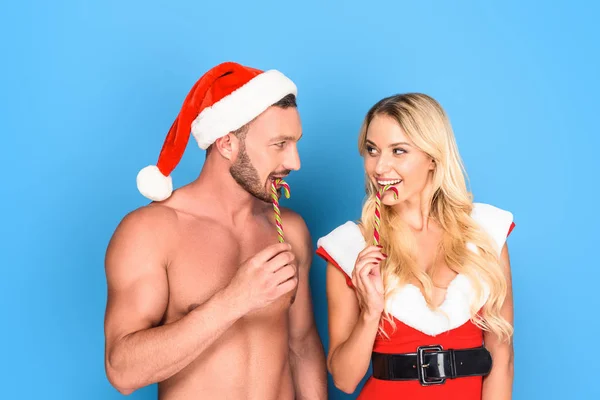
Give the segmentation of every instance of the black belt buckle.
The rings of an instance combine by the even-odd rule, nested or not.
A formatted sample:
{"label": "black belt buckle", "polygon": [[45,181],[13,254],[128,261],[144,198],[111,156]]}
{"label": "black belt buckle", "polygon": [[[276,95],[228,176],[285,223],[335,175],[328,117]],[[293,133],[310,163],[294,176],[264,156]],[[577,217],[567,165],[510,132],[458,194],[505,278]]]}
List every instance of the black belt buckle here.
{"label": "black belt buckle", "polygon": [[437,351],[443,351],[443,347],[440,345],[431,345],[427,346],[422,346],[418,347],[417,352],[417,370],[418,378],[422,386],[428,386],[435,385],[444,384],[447,378],[433,378],[427,377],[426,370],[430,365],[424,363],[424,356],[426,352]]}

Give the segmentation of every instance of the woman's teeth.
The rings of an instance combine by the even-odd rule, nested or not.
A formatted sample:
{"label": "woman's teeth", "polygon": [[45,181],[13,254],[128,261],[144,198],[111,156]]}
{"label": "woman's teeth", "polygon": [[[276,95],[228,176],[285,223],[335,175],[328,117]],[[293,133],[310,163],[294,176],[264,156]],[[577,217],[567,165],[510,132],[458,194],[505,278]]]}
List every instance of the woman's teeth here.
{"label": "woman's teeth", "polygon": [[377,182],[378,184],[383,186],[390,185],[394,185],[399,183],[403,180],[399,179],[397,180],[377,180]]}

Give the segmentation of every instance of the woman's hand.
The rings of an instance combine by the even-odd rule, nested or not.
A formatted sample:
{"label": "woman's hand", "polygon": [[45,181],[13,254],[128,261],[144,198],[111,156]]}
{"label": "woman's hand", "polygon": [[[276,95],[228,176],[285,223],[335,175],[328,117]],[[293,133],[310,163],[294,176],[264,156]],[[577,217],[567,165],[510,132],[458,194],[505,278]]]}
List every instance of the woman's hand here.
{"label": "woman's hand", "polygon": [[364,317],[370,320],[379,320],[384,308],[384,292],[383,281],[380,269],[380,263],[388,256],[381,252],[382,248],[378,246],[369,246],[359,253],[352,275],[352,282],[355,287],[361,313]]}

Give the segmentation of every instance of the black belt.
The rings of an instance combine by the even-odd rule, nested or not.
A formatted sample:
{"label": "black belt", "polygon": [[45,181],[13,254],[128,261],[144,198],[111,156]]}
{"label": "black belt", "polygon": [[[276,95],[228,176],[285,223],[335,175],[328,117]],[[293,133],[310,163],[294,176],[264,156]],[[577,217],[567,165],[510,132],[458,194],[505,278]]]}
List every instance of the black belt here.
{"label": "black belt", "polygon": [[422,385],[426,386],[445,383],[446,379],[451,379],[470,376],[484,376],[490,373],[492,365],[491,353],[484,347],[455,350],[451,349],[443,350],[442,346],[436,345],[432,346],[422,346],[418,348],[416,353],[398,354],[372,353],[373,377],[384,380],[418,380]]}

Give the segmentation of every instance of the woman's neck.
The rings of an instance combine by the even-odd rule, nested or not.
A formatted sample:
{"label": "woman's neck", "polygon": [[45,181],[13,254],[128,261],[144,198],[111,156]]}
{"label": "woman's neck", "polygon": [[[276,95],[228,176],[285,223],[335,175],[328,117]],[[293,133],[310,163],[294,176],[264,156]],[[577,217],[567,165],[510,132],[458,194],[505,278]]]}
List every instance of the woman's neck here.
{"label": "woman's neck", "polygon": [[428,183],[424,190],[415,196],[405,201],[394,206],[394,208],[403,222],[413,230],[417,232],[426,232],[430,229],[429,225],[431,213],[431,208],[432,188],[430,183]]}

